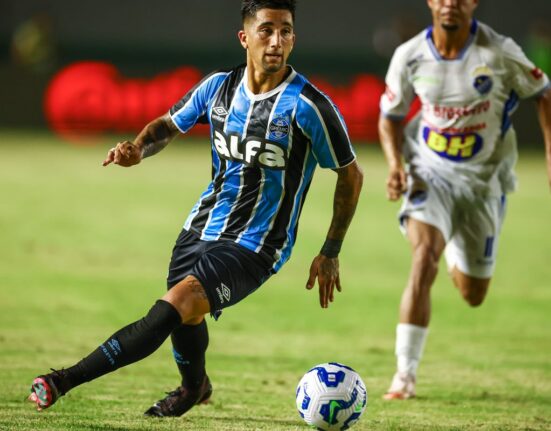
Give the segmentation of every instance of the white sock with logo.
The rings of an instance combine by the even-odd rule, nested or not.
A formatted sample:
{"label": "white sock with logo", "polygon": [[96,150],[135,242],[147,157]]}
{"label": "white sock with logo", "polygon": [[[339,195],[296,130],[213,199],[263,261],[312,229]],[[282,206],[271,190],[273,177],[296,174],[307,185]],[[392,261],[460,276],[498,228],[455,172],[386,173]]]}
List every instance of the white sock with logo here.
{"label": "white sock with logo", "polygon": [[396,346],[395,353],[397,357],[397,368],[399,373],[406,373],[415,376],[424,348],[428,331],[428,328],[406,323],[398,323],[396,330]]}

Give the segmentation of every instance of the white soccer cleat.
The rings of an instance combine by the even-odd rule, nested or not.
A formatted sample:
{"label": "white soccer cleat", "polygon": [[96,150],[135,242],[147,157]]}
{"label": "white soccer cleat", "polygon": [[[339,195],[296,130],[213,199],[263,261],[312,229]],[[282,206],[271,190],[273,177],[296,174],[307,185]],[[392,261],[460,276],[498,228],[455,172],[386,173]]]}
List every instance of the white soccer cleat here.
{"label": "white soccer cleat", "polygon": [[386,400],[403,400],[412,398],[416,396],[415,391],[415,385],[416,381],[415,376],[410,374],[404,373],[396,372],[393,377],[392,382],[387,392],[383,397]]}

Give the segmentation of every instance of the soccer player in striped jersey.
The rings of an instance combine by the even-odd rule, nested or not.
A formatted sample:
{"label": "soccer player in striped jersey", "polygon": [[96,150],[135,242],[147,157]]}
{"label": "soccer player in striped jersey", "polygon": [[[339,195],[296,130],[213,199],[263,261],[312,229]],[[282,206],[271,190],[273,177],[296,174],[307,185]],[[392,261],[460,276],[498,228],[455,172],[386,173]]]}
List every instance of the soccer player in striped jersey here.
{"label": "soccer player in striped jersey", "polygon": [[145,317],[113,334],[95,351],[72,367],[37,377],[33,383],[30,397],[39,410],[50,407],[58,398],[72,388],[145,357],[154,351],[171,335],[174,357],[182,377],[181,385],[145,412],[149,416],[180,416],[195,405],[209,400],[213,389],[205,369],[205,354],[208,344],[208,333],[204,315],[210,313],[217,319],[224,308],[235,304],[257,289],[289,259],[296,238],[299,218],[316,166],[334,170],[337,176],[332,219],[325,242],[311,264],[306,288],[311,290],[318,280],[320,307],[327,308],[334,298],[334,289],[341,291],[338,256],[343,239],[354,214],[362,183],[362,174],[341,116],[332,101],[286,63],[295,41],[294,24],[295,0],[242,0],[243,29],[237,35],[247,55],[246,65],[210,73],[164,115],[148,124],[133,142],[122,142],[108,152],[104,165],[132,166],[163,149],[177,134],[187,132],[197,123],[209,123],[212,149],[212,181],[191,211],[174,246],[168,274],[168,291],[151,309]]}
{"label": "soccer player in striped jersey", "polygon": [[[380,137],[389,166],[387,189],[389,199],[396,200],[405,192],[399,218],[412,247],[412,267],[401,301],[396,341],[397,369],[385,399],[404,399],[414,397],[416,373],[425,342],[430,316],[430,290],[436,276],[439,258],[444,253],[452,280],[467,303],[475,308],[484,301],[494,269],[498,240],[505,213],[506,194],[515,188],[514,166],[517,157],[515,132],[511,126],[510,116],[521,98],[535,98],[546,147],[548,175],[551,180],[551,91],[548,78],[526,58],[520,47],[512,40],[497,33],[488,26],[472,18],[479,0],[427,0],[433,19],[432,26],[396,49],[386,77],[387,89],[381,100]],[[404,129],[402,121],[416,95],[421,100],[421,113]],[[402,163],[402,156],[408,165],[407,175]]]}

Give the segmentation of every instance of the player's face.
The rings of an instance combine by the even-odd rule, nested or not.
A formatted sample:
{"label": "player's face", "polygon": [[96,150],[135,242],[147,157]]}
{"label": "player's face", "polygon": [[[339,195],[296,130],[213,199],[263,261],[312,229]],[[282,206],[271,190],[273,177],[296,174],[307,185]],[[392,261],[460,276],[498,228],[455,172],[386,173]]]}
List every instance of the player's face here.
{"label": "player's face", "polygon": [[241,44],[248,52],[248,58],[256,69],[261,70],[266,73],[276,73],[281,71],[286,65],[287,59],[294,45],[295,37],[291,12],[287,10],[269,9],[260,9],[254,18],[246,18],[244,25],[244,29],[238,33]]}
{"label": "player's face", "polygon": [[478,0],[427,0],[429,8],[431,9],[434,25],[442,28],[446,31],[455,31],[461,28],[468,27],[470,24],[474,11],[478,4]]}

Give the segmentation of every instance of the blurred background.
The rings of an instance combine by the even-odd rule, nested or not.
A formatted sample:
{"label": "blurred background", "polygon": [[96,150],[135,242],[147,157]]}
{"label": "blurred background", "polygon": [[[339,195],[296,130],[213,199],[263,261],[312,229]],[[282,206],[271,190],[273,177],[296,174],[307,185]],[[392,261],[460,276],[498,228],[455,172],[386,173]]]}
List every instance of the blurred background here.
{"label": "blurred background", "polygon": [[[244,61],[244,54],[235,36],[240,27],[239,0],[168,0],[157,2],[131,0],[82,2],[63,0],[0,0],[0,128],[52,128],[70,138],[74,130],[95,133],[136,131],[152,118],[164,112],[186,92],[203,75],[216,68],[233,66]],[[397,45],[414,35],[428,25],[430,17],[425,1],[393,0],[374,2],[351,0],[336,3],[330,0],[300,0],[296,20],[297,44],[290,62],[332,97],[343,112],[355,141],[376,141],[375,123],[378,113],[378,101],[389,59]],[[529,5],[499,0],[481,0],[476,16],[502,33],[513,37],[537,65],[549,74],[551,70],[551,2],[547,0],[530,0]],[[538,145],[541,141],[532,103],[523,103],[517,114],[515,123],[522,142]]]}

